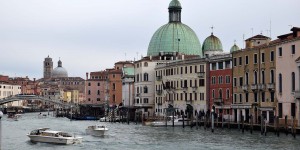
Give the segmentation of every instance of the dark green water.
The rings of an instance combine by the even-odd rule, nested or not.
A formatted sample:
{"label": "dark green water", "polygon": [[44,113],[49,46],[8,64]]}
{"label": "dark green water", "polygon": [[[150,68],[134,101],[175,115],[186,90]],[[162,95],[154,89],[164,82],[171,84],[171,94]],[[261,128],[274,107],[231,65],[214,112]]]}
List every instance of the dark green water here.
{"label": "dark green water", "polygon": [[[17,121],[8,120],[6,116],[1,120],[1,150],[51,150],[55,149],[60,150],[91,150],[95,149],[120,150],[132,150],[130,149],[147,150],[158,149],[167,150],[214,149],[224,150],[241,149],[268,149],[272,150],[275,149],[300,150],[300,136],[295,139],[290,135],[281,134],[280,137],[275,136],[274,133],[270,133],[266,136],[261,136],[259,132],[255,132],[252,134],[249,132],[242,133],[235,129],[215,129],[214,134],[209,130],[199,129],[187,127],[183,129],[182,127],[169,128],[161,127],[153,127],[131,124],[130,125],[119,123],[102,123],[94,121],[71,121],[65,118],[60,118],[48,117],[40,120],[37,113],[32,114],[25,114]],[[83,144],[67,145],[56,145],[44,143],[31,143],[26,135],[30,131],[42,127],[48,127],[55,130],[67,131],[83,137]],[[109,130],[106,136],[102,137],[95,137],[85,134],[85,128],[90,125],[94,125],[95,124],[102,124],[107,126]]]}

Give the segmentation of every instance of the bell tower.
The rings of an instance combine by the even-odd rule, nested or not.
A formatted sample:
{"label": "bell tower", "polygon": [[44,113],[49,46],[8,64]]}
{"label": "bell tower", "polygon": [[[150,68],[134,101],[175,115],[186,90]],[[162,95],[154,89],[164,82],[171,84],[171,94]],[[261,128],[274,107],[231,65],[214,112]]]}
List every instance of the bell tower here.
{"label": "bell tower", "polygon": [[46,80],[47,79],[51,78],[51,74],[53,69],[53,63],[52,58],[49,57],[49,54],[47,58],[46,57],[43,63],[43,76]]}

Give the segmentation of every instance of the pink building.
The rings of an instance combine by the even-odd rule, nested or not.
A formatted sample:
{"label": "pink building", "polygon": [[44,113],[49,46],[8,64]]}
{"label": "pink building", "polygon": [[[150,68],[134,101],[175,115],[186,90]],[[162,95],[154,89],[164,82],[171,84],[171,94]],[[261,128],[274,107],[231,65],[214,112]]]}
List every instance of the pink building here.
{"label": "pink building", "polygon": [[278,36],[280,43],[276,47],[276,55],[277,59],[276,64],[276,96],[278,101],[277,112],[276,114],[280,117],[280,124],[284,124],[285,117],[287,117],[289,126],[292,122],[292,118],[295,117],[297,123],[300,124],[300,110],[299,112],[300,104],[300,87],[299,76],[300,70],[299,68],[300,64],[299,59],[300,61],[300,28],[295,27],[291,29],[292,33],[287,34]]}
{"label": "pink building", "polygon": [[88,73],[86,73],[86,80],[85,84],[86,90],[85,88],[86,98],[80,103],[85,104],[92,104],[97,105],[104,104],[106,99],[105,100],[106,93],[105,89],[106,85],[107,73],[106,71],[101,71],[97,72],[91,72],[89,77]]}

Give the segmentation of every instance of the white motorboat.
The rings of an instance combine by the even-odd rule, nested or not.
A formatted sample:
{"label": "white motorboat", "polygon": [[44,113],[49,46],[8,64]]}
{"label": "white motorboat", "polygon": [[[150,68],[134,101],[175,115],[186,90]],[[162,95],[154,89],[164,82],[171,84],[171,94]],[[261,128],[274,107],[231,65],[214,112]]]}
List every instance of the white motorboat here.
{"label": "white motorboat", "polygon": [[27,135],[33,143],[34,142],[52,143],[55,144],[70,144],[81,143],[82,141],[82,137],[75,137],[75,136],[70,134],[66,132],[49,130],[49,128],[41,128],[32,131],[28,134]]}
{"label": "white motorboat", "polygon": [[87,130],[86,128],[86,133],[94,136],[103,136],[108,130],[109,129],[104,126],[96,125],[92,126],[88,126]]}
{"label": "white motorboat", "polygon": [[16,121],[18,121],[19,118],[21,118],[21,114],[18,114],[14,115],[13,119]]}
{"label": "white motorboat", "polygon": [[[173,124],[173,116],[169,116],[168,115],[167,120],[154,121],[151,125],[156,127],[161,126],[166,126],[167,123],[167,126],[172,126]],[[179,118],[176,116],[174,116],[174,126],[183,126],[183,118]],[[184,118],[184,124],[185,126],[189,126],[191,124],[191,120],[186,118]]]}

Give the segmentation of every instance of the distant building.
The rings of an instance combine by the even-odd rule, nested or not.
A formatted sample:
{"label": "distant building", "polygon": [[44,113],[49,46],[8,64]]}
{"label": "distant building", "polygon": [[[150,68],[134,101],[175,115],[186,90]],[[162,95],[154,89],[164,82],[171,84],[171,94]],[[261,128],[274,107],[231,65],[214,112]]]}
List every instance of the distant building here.
{"label": "distant building", "polygon": [[[8,83],[0,82],[0,99],[1,99],[13,96],[14,95],[21,94],[21,87],[20,85],[12,84]],[[16,102],[11,102],[4,105],[5,107],[18,106],[23,106],[23,101],[14,101]]]}

